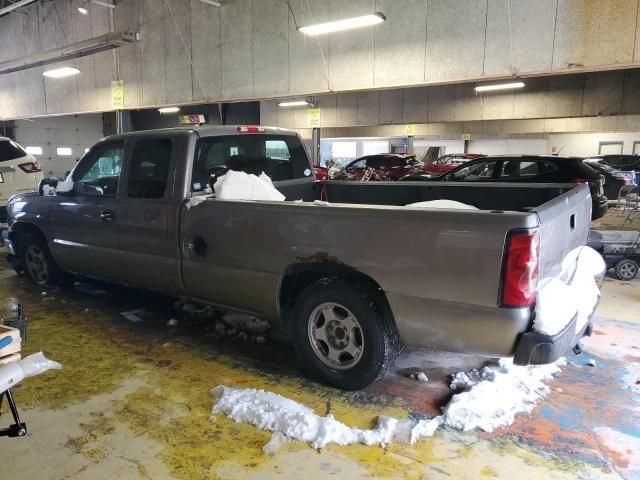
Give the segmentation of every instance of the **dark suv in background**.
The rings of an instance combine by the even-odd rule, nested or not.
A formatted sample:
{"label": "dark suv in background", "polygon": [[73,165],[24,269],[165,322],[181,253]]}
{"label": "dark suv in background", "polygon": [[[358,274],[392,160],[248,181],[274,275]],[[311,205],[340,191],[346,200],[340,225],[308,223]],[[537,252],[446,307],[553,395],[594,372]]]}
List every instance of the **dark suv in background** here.
{"label": "dark suv in background", "polygon": [[429,181],[476,182],[549,183],[587,183],[590,188],[592,200],[592,219],[601,218],[607,211],[607,200],[603,189],[605,181],[604,176],[586,164],[583,158],[575,157],[543,156],[492,156],[466,163],[439,177],[429,177],[425,175],[408,175],[401,180],[406,181],[416,180]]}

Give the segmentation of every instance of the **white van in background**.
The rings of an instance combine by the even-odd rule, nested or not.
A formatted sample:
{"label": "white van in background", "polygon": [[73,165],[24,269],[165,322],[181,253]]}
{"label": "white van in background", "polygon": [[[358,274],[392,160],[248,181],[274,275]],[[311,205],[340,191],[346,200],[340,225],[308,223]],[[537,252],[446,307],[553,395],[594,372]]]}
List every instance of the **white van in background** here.
{"label": "white van in background", "polygon": [[14,194],[28,192],[37,191],[40,181],[44,178],[40,165],[34,156],[29,154],[17,143],[10,139],[5,137],[0,137],[0,223],[6,222],[6,207],[8,199]]}

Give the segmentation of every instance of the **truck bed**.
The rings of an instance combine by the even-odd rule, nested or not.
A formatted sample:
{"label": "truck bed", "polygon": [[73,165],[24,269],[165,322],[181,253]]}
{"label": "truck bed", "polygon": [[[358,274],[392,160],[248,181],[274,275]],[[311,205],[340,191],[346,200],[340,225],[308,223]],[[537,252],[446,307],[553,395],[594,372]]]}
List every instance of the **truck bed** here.
{"label": "truck bed", "polygon": [[[219,299],[219,303],[251,311],[277,324],[280,320],[277,301],[273,295],[288,270],[297,265],[330,262],[361,272],[375,281],[386,294],[403,340],[412,345],[450,350],[503,355],[512,354],[519,334],[531,327],[531,308],[498,308],[504,247],[508,232],[515,229],[539,229],[541,243],[540,278],[559,275],[562,259],[569,251],[586,242],[591,214],[588,186],[562,185],[457,184],[317,182],[276,186],[288,199],[305,201],[266,202],[209,200],[181,214],[181,229],[183,240],[199,236],[209,239],[206,258],[198,259],[188,256],[183,259],[183,275],[187,293],[199,299]],[[464,210],[405,208],[405,204],[436,199],[455,200],[474,205],[482,210]],[[327,198],[330,205],[322,206],[311,203],[321,198]]]}

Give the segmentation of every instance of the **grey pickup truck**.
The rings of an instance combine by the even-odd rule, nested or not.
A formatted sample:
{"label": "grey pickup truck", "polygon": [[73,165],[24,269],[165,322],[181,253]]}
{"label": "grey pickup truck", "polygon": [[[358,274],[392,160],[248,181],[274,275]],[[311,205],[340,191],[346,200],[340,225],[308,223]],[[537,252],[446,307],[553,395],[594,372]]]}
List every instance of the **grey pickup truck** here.
{"label": "grey pickup truck", "polygon": [[[10,263],[38,284],[60,282],[72,275],[92,277],[253,314],[269,321],[275,337],[293,342],[308,371],[324,382],[345,389],[361,389],[385,373],[403,345],[515,358],[517,364],[551,363],[577,344],[580,337],[591,332],[590,322],[578,330],[573,322],[554,336],[533,332],[537,278],[561,276],[566,253],[586,243],[591,215],[590,193],[587,185],[316,181],[304,145],[294,131],[264,127],[207,126],[130,133],[103,138],[84,155],[58,190],[15,196],[8,203],[9,229],[4,235]],[[285,201],[225,200],[214,196],[211,183],[231,170],[257,174],[265,171]],[[476,206],[474,210],[414,207],[411,203],[445,199]]]}

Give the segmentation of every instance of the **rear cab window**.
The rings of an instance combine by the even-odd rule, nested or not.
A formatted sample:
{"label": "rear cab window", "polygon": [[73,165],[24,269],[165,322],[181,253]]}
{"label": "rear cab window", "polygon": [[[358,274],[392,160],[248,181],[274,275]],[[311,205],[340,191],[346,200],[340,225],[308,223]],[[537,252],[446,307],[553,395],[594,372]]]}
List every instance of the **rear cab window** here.
{"label": "rear cab window", "polygon": [[217,177],[222,175],[228,170],[242,171],[246,173],[258,175],[263,171],[275,182],[307,178],[311,177],[311,172],[308,159],[303,146],[297,136],[289,135],[257,134],[241,134],[204,137],[197,141],[192,175],[191,190],[195,192],[205,190],[207,186],[212,187]]}

